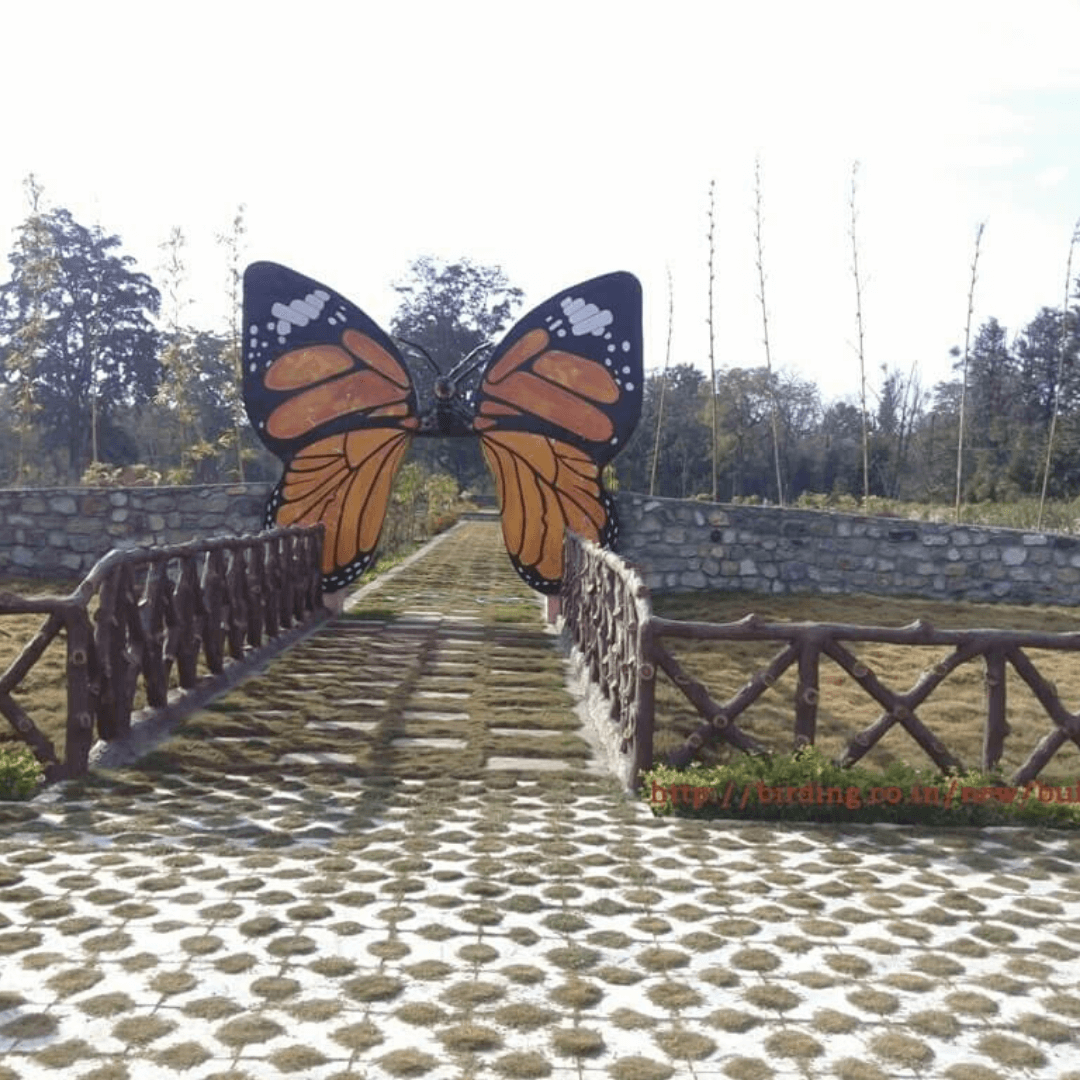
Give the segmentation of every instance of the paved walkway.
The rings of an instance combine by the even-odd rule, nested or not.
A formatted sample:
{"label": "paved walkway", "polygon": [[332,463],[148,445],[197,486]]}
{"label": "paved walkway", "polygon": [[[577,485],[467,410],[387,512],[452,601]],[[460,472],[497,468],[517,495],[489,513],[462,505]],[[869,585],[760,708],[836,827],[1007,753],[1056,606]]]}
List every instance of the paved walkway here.
{"label": "paved walkway", "polygon": [[909,827],[833,828],[655,820],[592,767],[540,606],[509,569],[494,523],[465,523],[342,616],[194,718],[137,768],[93,776],[29,804],[0,804],[0,1080],[217,1080],[494,1077],[575,1080],[941,1077],[957,1080],[1080,1077],[1080,841],[1070,835],[1013,830],[922,833]]}

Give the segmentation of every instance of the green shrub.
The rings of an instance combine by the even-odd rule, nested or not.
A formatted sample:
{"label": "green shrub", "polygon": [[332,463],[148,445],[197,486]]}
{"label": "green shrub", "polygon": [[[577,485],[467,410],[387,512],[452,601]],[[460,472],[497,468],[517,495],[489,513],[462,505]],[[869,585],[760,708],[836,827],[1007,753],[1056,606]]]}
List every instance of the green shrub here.
{"label": "green shrub", "polygon": [[682,771],[663,764],[642,775],[641,795],[656,815],[777,820],[920,823],[946,826],[1020,824],[1080,828],[1080,784],[1071,787],[1043,786],[1036,782],[1016,787],[1000,776],[974,771],[952,777],[895,762],[880,772],[861,767],[841,768],[810,745],[791,755],[743,756],[727,764],[712,767],[694,766]]}
{"label": "green shrub", "polygon": [[12,746],[0,744],[0,801],[26,800],[35,794],[43,779],[43,773],[40,765],[30,748],[23,745]]}

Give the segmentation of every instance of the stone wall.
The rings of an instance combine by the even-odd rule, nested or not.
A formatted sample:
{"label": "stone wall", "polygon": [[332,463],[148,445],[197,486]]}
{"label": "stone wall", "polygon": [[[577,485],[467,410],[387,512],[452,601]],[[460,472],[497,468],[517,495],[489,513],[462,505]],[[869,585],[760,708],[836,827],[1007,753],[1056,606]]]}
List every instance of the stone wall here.
{"label": "stone wall", "polygon": [[9,489],[0,491],[0,587],[5,576],[79,577],[112,548],[177,543],[200,537],[261,531],[270,483],[170,487]]}
{"label": "stone wall", "polygon": [[[716,589],[780,593],[862,593],[1021,603],[1080,605],[1080,537],[770,507],[723,505],[619,493],[620,552],[640,569],[647,585],[656,592]],[[173,487],[0,489],[0,589],[4,576],[81,576],[112,547],[175,543],[199,537],[260,531],[270,483]]]}
{"label": "stone wall", "polygon": [[779,593],[862,593],[993,602],[1080,605],[1080,537],[804,510],[691,502],[620,493],[617,497],[621,525],[618,550],[639,569],[647,585],[656,592],[716,589]]}

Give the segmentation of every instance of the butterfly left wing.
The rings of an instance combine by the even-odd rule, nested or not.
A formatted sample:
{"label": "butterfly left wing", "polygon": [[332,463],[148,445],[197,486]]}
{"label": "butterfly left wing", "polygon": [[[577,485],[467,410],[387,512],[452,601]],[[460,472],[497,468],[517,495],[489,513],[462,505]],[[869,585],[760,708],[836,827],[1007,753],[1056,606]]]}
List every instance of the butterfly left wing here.
{"label": "butterfly left wing", "polygon": [[602,485],[602,470],[628,440],[641,414],[643,371],[640,283],[631,275],[620,271],[576,285],[540,304],[511,329],[487,365],[474,398],[475,416],[472,427],[481,437],[484,453],[498,487],[504,538],[513,566],[531,588],[549,594],[559,591],[562,575],[563,532],[567,527],[607,547],[615,541],[618,528],[613,501]]}
{"label": "butterfly left wing", "polygon": [[266,527],[324,523],[326,530],[322,558],[323,585],[328,590],[340,589],[361,574],[372,561],[389,502],[394,476],[417,426],[415,390],[404,361],[391,340],[364,312],[322,284],[275,263],[252,263],[244,276],[244,401],[249,417],[258,436],[284,463],[285,471],[268,504]]}

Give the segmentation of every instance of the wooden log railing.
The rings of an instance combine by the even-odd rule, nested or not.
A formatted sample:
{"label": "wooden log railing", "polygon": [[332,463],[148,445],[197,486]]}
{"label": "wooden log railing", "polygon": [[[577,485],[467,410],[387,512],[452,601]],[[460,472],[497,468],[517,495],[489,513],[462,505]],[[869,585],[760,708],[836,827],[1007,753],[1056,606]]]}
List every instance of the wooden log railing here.
{"label": "wooden log railing", "polygon": [[[822,654],[838,664],[882,710],[878,718],[851,739],[837,763],[845,767],[855,764],[897,724],[908,733],[943,773],[964,772],[965,766],[919,718],[917,710],[955,669],[981,658],[985,666],[986,710],[981,769],[993,773],[1001,760],[1007,735],[1006,664],[1010,665],[1048,715],[1053,725],[1011,778],[1016,785],[1032,782],[1067,741],[1080,746],[1080,714],[1067,710],[1053,684],[1039,672],[1026,649],[1080,652],[1080,634],[989,629],[945,630],[923,620],[898,628],[822,623],[770,623],[753,614],[728,624],[675,621],[654,616],[645,586],[630,566],[613,554],[568,533],[562,607],[570,635],[589,661],[590,675],[613,705],[612,717],[632,715],[637,725],[632,732],[624,728],[624,749],[634,751],[634,787],[639,773],[653,766],[654,672],[663,671],[698,713],[702,722],[669,757],[670,764],[684,768],[707,746],[722,741],[746,753],[769,754],[771,750],[737,725],[736,719],[794,665],[797,669],[792,749],[814,743],[820,694],[819,665]],[[727,702],[716,702],[705,685],[685,671],[664,640],[723,641],[776,641],[784,647]],[[949,647],[953,650],[902,693],[891,689],[846,646],[858,642]]]}
{"label": "wooden log railing", "polygon": [[[184,691],[197,685],[201,660],[209,674],[222,674],[227,658],[236,663],[282,630],[323,618],[320,564],[323,526],[286,528],[251,536],[196,540],[172,546],[113,550],[99,560],[69,597],[24,597],[0,592],[0,614],[45,614],[40,630],[0,677],[0,712],[43,765],[47,781],[84,774],[95,735],[108,742],[127,735],[140,683],[148,707],[166,706],[172,678]],[[62,755],[12,695],[61,631],[66,639],[67,720]]]}
{"label": "wooden log railing", "polygon": [[650,640],[651,610],[645,585],[618,556],[569,531],[564,542],[564,573],[561,594],[561,609],[572,643],[580,651],[590,681],[598,687],[608,703],[618,751],[626,759],[632,777],[651,767],[655,673]]}

